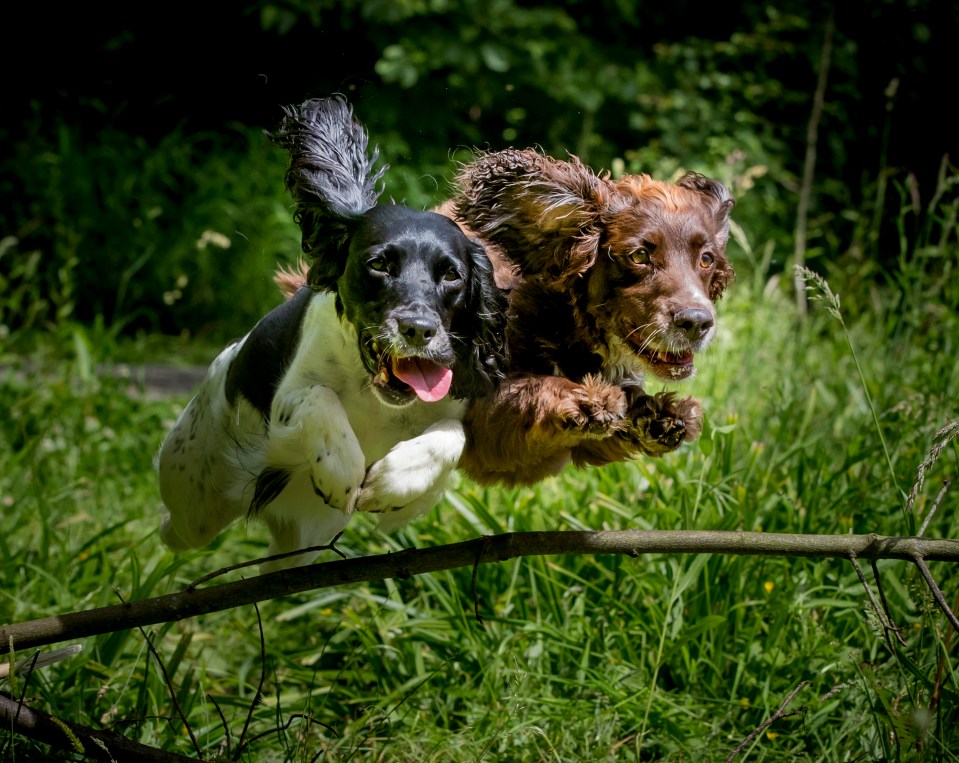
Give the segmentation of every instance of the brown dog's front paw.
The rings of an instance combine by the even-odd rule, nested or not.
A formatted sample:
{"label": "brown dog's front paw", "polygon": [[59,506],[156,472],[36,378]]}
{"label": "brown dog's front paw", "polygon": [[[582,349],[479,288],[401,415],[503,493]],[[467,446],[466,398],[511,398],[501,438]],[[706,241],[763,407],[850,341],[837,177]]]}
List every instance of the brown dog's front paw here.
{"label": "brown dog's front paw", "polygon": [[589,436],[607,436],[622,429],[627,407],[626,398],[621,388],[605,383],[599,378],[587,376],[581,385],[576,386],[569,395],[566,417],[564,423],[566,429],[575,429]]}
{"label": "brown dog's front paw", "polygon": [[630,436],[644,452],[651,456],[660,456],[677,448],[684,442],[693,441],[702,430],[702,410],[699,401],[691,397],[676,401],[674,393],[660,393],[654,396],[641,396],[635,400],[628,414],[631,425]]}

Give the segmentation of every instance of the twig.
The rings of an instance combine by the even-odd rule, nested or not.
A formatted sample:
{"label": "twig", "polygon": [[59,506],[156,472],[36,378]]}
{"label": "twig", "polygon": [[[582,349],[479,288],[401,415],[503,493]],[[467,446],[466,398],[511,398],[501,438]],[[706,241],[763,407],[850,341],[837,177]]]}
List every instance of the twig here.
{"label": "twig", "polygon": [[[855,555],[851,553],[850,560],[859,579],[861,584],[866,592],[873,609],[880,624],[883,629],[884,637],[890,650],[894,652],[894,647],[890,636],[890,632],[895,632],[898,639],[905,647],[905,642],[899,633],[899,629],[895,627],[887,617],[888,612],[884,612],[879,603],[876,599],[867,581]],[[874,576],[878,583],[878,577],[874,568]]]}
{"label": "twig", "polygon": [[932,505],[926,515],[917,533],[917,537],[922,537],[936,512],[947,491],[953,482],[949,479],[944,479],[942,487],[934,500]]}
{"label": "twig", "polygon": [[342,560],[347,558],[335,545],[343,533],[339,532],[328,544],[314,546],[250,560],[221,568],[196,579],[188,586],[188,590],[197,588],[202,584],[232,571],[286,558],[312,552],[330,550],[337,554]]}
{"label": "twig", "polygon": [[750,744],[767,728],[774,722],[783,717],[785,709],[792,701],[798,692],[810,683],[804,680],[799,683],[796,687],[785,699],[776,711],[758,727],[753,730],[725,759],[725,763],[729,763],[744,749]]}
{"label": "twig", "polygon": [[244,740],[251,724],[255,708],[259,705],[262,700],[262,692],[266,671],[266,657],[265,638],[262,623],[262,618],[258,607],[256,603],[253,604],[256,613],[259,635],[260,645],[261,667],[260,677],[256,692],[250,706],[244,726],[237,744],[236,752],[233,759],[238,761],[246,746]]}
{"label": "twig", "polygon": [[932,576],[927,565],[921,556],[916,556],[913,561],[919,569],[927,585],[930,589],[933,595],[934,600],[944,613],[955,630],[959,633],[959,620],[950,608],[944,596]]}
{"label": "twig", "polygon": [[867,535],[812,535],[733,531],[566,531],[509,533],[430,548],[417,548],[373,556],[338,560],[284,570],[198,589],[191,589],[154,598],[42,618],[23,623],[0,626],[0,654],[8,650],[11,636],[20,650],[82,637],[118,631],[140,626],[175,621],[306,591],[472,566],[479,555],[481,564],[500,562],[519,557],[561,554],[713,554],[848,558],[852,552],[860,559],[882,559],[959,561],[959,541]]}
{"label": "twig", "polygon": [[[176,691],[171,678],[167,672],[165,665],[148,634],[142,628],[138,626],[138,630],[146,643],[149,650],[156,661],[161,673],[166,688],[171,698],[176,712],[182,721],[192,743],[198,758],[202,758],[200,747],[193,731],[176,695]],[[119,599],[123,602],[124,600],[118,589],[114,588],[114,592]]]}
{"label": "twig", "polygon": [[21,735],[39,741],[56,749],[76,751],[74,741],[80,744],[84,755],[93,760],[102,761],[141,761],[145,763],[195,763],[196,759],[140,744],[115,732],[97,730],[71,723],[34,709],[15,699],[5,692],[0,692],[0,725]]}
{"label": "twig", "polygon": [[[943,681],[943,675],[947,660],[951,652],[951,644],[956,631],[950,630],[946,633],[944,647],[938,664],[929,707],[930,712],[935,712],[939,702]],[[954,609],[959,609],[959,595],[958,593],[954,605]]]}
{"label": "twig", "polygon": [[288,731],[294,720],[301,719],[305,720],[308,726],[316,725],[322,727],[335,736],[337,736],[335,729],[328,724],[317,720],[306,714],[302,713],[292,713],[283,725],[275,729],[270,729],[260,732],[253,736],[246,742],[246,746],[248,747],[258,740],[267,736],[279,730]]}
{"label": "twig", "polygon": [[874,578],[885,615],[889,626],[896,635],[897,639],[902,646],[906,646],[906,642],[901,635],[902,628],[895,626],[881,580],[876,560],[874,558],[870,563]]}
{"label": "twig", "polygon": [[231,737],[229,727],[221,708],[213,695],[208,692],[207,697],[212,703],[219,717],[224,730],[225,740],[225,757],[229,759],[231,750]]}

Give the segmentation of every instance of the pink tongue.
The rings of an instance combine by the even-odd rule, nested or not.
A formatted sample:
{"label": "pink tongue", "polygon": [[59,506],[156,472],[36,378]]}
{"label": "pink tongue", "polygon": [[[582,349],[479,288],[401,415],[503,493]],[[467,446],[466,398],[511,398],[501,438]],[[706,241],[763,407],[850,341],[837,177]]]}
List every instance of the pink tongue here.
{"label": "pink tongue", "polygon": [[393,360],[393,374],[410,387],[423,402],[435,402],[441,400],[448,394],[452,381],[453,375],[451,370],[423,358],[407,357]]}

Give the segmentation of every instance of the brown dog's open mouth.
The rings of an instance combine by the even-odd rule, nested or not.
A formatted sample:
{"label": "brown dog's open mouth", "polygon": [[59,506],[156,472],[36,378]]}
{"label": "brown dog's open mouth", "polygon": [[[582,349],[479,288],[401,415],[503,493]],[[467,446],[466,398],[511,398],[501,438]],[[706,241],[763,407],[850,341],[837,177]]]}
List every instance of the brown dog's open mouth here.
{"label": "brown dog's open mouth", "polygon": [[694,353],[690,351],[676,353],[648,348],[641,350],[637,347],[637,352],[654,375],[665,380],[679,380],[687,378],[694,372]]}
{"label": "brown dog's open mouth", "polygon": [[411,401],[414,395],[424,402],[437,402],[446,397],[450,390],[453,374],[451,370],[426,358],[417,356],[395,357],[388,352],[382,350],[378,342],[374,340],[365,345],[369,351],[368,366],[377,369],[373,378],[373,385],[395,402]]}

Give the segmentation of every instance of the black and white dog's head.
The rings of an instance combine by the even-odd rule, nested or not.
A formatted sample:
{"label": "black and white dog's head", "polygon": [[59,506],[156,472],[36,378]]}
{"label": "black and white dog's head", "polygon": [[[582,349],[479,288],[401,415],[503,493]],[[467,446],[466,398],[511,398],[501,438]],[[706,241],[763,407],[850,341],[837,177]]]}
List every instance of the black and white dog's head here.
{"label": "black and white dog's head", "polygon": [[271,140],[291,153],[286,182],[296,204],[295,219],[302,231],[302,247],[310,262],[307,285],[315,290],[336,292],[338,313],[356,329],[361,357],[380,400],[392,406],[403,406],[418,398],[431,403],[448,395],[466,399],[490,392],[500,376],[504,349],[504,298],[493,282],[492,267],[481,245],[465,236],[455,223],[440,214],[376,203],[381,191],[376,187],[386,168],[372,170],[378,151],[367,152],[367,133],[343,98],[313,99],[289,109]]}

